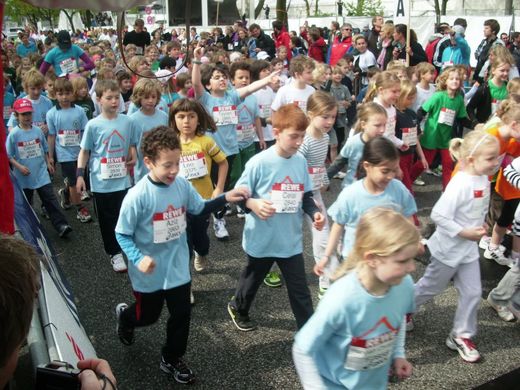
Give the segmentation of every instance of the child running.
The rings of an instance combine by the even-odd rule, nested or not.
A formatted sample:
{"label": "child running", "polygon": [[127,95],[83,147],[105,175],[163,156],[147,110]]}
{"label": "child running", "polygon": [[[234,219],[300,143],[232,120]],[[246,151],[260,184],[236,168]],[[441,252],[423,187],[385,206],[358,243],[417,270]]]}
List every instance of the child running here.
{"label": "child running", "polygon": [[[477,243],[485,233],[484,221],[489,205],[489,181],[488,176],[494,174],[499,164],[499,144],[496,138],[483,131],[472,131],[465,136],[464,140],[457,138],[450,141],[450,152],[461,164],[460,169],[451,180],[432,211],[431,217],[437,226],[435,233],[430,238],[427,245],[431,253],[431,261],[421,279],[416,283],[415,290],[416,305],[421,305],[445,290],[452,278],[459,295],[459,300],[452,329],[446,341],[447,347],[458,352],[464,361],[473,362],[480,360],[480,355],[472,339],[477,333],[477,312],[482,293],[478,247]],[[408,328],[412,327],[411,318]]]}
{"label": "child running", "polygon": [[404,348],[405,340],[405,325],[403,320],[406,314],[413,312],[415,308],[413,297],[413,281],[409,274],[415,270],[414,258],[419,251],[420,235],[416,228],[401,214],[391,209],[376,207],[366,212],[360,219],[352,251],[337,272],[338,279],[334,282],[315,312],[304,327],[297,333],[293,347],[294,363],[304,389],[322,390],[329,389],[383,389],[387,387],[390,368],[401,379],[409,377],[413,366],[406,360]]}
{"label": "child running", "polygon": [[[336,99],[329,94],[323,91],[317,91],[309,97],[307,104],[309,122],[303,142],[298,151],[306,158],[311,179],[312,185],[313,197],[320,210],[325,214],[326,208],[321,195],[321,191],[326,191],[330,183],[326,171],[325,163],[329,142],[329,137],[328,133],[333,127],[338,109]],[[315,262],[319,262],[323,255],[327,244],[329,233],[329,225],[326,216],[323,229],[319,230],[312,226],[312,221],[310,217],[306,217],[310,224],[312,233],[313,253]],[[336,256],[332,255],[324,274],[320,276],[319,283],[319,299],[323,296],[330,285],[329,275],[332,275],[339,264]]]}
{"label": "child running", "polygon": [[159,319],[165,299],[170,316],[167,325],[167,335],[161,358],[160,369],[174,378],[177,382],[186,384],[194,382],[195,375],[182,359],[186,351],[189,331],[191,310],[190,300],[191,280],[189,268],[189,256],[186,235],[186,213],[199,214],[207,214],[218,207],[222,207],[226,201],[232,202],[247,198],[247,191],[236,189],[205,202],[187,180],[177,176],[180,164],[181,148],[178,138],[173,129],[163,126],[150,130],[143,140],[142,149],[145,163],[149,171],[148,175],[131,189],[123,202],[116,228],[117,239],[129,258],[129,274],[136,301],[130,306],[122,302],[116,306],[118,336],[123,344],[130,345],[134,342],[134,328],[153,324]]}

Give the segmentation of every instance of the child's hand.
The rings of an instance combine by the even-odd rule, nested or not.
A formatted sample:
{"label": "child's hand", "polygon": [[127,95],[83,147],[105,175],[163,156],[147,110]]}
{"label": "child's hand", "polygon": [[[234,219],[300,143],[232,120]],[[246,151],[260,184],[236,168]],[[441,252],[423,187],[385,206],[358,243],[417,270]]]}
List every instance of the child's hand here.
{"label": "child's hand", "polygon": [[316,212],[314,215],[313,227],[319,231],[321,231],[323,228],[325,224],[326,219],[325,218],[321,212]]}
{"label": "child's hand", "polygon": [[205,50],[204,49],[202,46],[197,46],[194,50],[193,55],[194,53],[194,59],[198,61],[200,61],[203,55]]}
{"label": "child's hand", "polygon": [[148,256],[144,256],[136,267],[142,272],[148,274],[152,273],[155,269],[156,263],[152,257]]}
{"label": "child's hand", "polygon": [[54,162],[50,160],[48,160],[47,163],[47,168],[49,172],[51,175],[54,174],[55,171]]}
{"label": "child's hand", "polygon": [[404,152],[405,151],[409,150],[410,146],[408,144],[404,143],[403,143],[399,149]]}
{"label": "child's hand", "polygon": [[76,182],[76,189],[77,193],[81,195],[85,190],[86,192],[86,187],[84,179],[82,176],[78,176]]}
{"label": "child's hand", "polygon": [[259,142],[259,146],[261,150],[265,150],[267,146],[265,140],[260,140]]}
{"label": "child's hand", "polygon": [[130,168],[136,165],[136,159],[134,155],[132,154],[130,154],[127,159],[126,164],[127,168]]}
{"label": "child's hand", "polygon": [[345,100],[344,102],[343,100],[343,105],[345,108],[349,108],[351,105],[351,103],[350,102]]}
{"label": "child's hand", "polygon": [[250,197],[250,192],[248,188],[244,187],[239,187],[229,191],[225,194],[226,201],[231,202],[238,202],[246,200]]}
{"label": "child's hand", "polygon": [[49,134],[48,133],[48,126],[46,124],[42,124],[39,126],[42,131],[44,134],[45,135]]}
{"label": "child's hand", "polygon": [[216,198],[222,194],[222,190],[216,187],[212,193],[211,199],[215,199]]}
{"label": "child's hand", "polygon": [[22,175],[26,176],[30,175],[31,172],[30,171],[26,166],[22,165],[20,165],[19,169],[22,174]]}
{"label": "child's hand", "polygon": [[406,379],[410,377],[412,373],[413,367],[410,362],[403,358],[396,358],[393,362],[393,367],[395,375],[397,375],[399,379],[404,380],[402,379]]}
{"label": "child's hand", "polygon": [[272,216],[276,210],[271,201],[262,199],[253,199],[251,198],[246,201],[246,206],[254,212],[260,219],[265,220]]}
{"label": "child's hand", "polygon": [[478,227],[475,227],[463,229],[459,234],[459,236],[468,240],[473,241],[479,241],[486,233],[486,229],[482,226]]}
{"label": "child's hand", "polygon": [[323,256],[319,262],[315,264],[313,270],[316,275],[319,276],[323,275],[324,271],[324,269],[327,265],[329,260],[329,257],[327,256]]}
{"label": "child's hand", "polygon": [[420,160],[423,168],[425,170],[429,169],[429,165],[426,159],[424,158],[423,158]]}

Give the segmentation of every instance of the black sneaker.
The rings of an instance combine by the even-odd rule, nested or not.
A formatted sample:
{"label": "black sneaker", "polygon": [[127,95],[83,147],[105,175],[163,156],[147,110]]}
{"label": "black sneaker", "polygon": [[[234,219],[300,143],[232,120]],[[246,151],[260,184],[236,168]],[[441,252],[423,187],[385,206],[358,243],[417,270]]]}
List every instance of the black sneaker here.
{"label": "black sneaker", "polygon": [[117,320],[116,331],[118,335],[121,342],[126,345],[132,345],[134,342],[134,328],[124,326],[121,323],[120,317],[123,311],[127,309],[128,305],[125,303],[121,303],[116,306],[116,312]]}
{"label": "black sneaker", "polygon": [[178,358],[174,363],[170,363],[165,360],[164,357],[161,357],[160,369],[164,372],[170,375],[178,382],[182,384],[191,384],[195,382],[195,376],[193,372],[186,364],[182,359]]}
{"label": "black sneaker", "polygon": [[232,302],[229,302],[227,308],[232,320],[234,324],[239,330],[244,332],[256,330],[257,326],[255,322],[250,319],[248,315],[240,315],[237,310],[232,304]]}
{"label": "black sneaker", "polygon": [[65,238],[72,230],[71,226],[67,224],[64,224],[59,227],[58,233],[61,238]]}

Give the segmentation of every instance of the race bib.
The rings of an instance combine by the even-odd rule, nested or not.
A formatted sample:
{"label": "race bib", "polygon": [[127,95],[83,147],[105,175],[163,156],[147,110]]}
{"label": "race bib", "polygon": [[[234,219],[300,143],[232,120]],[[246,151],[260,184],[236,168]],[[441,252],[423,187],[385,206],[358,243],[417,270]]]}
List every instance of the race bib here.
{"label": "race bib", "polygon": [[143,53],[143,48],[139,46],[137,46],[136,49],[136,55],[142,55]]}
{"label": "race bib", "polygon": [[469,214],[469,218],[476,219],[484,218],[487,213],[489,205],[489,189],[487,187],[481,190],[473,190],[473,198],[471,206],[471,210]]}
{"label": "race bib", "polygon": [[232,43],[228,43],[227,47],[228,51],[232,51],[233,49],[233,45]]}
{"label": "race bib", "polygon": [[267,118],[271,117],[271,106],[269,105],[259,105],[260,111],[260,116],[263,118]]}
{"label": "race bib", "polygon": [[208,175],[208,169],[206,164],[206,160],[203,151],[198,153],[189,155],[181,156],[180,163],[180,167],[179,174],[188,180],[200,178]]}
{"label": "race bib", "polygon": [[78,73],[79,70],[77,66],[76,60],[73,58],[68,58],[63,60],[59,63],[62,73],[69,74]]}
{"label": "race bib", "polygon": [[326,168],[324,167],[309,167],[308,170],[312,183],[312,190],[318,190],[322,187],[325,180],[326,172]]}
{"label": "race bib", "polygon": [[304,185],[299,183],[293,183],[291,179],[287,177],[282,183],[276,183],[272,186],[271,199],[276,210],[276,213],[297,213],[301,208],[301,204],[303,197],[304,189]]}
{"label": "race bib", "polygon": [[495,114],[502,100],[492,99],[491,106],[491,113],[492,115]]}
{"label": "race bib", "polygon": [[40,139],[36,139],[29,141],[21,141],[17,143],[18,152],[21,159],[28,159],[37,158],[42,156],[41,142]]}
{"label": "race bib", "polygon": [[58,141],[61,146],[66,147],[79,146],[80,144],[80,131],[78,130],[59,130],[57,135],[58,137]]}
{"label": "race bib", "polygon": [[391,117],[388,117],[386,125],[385,135],[387,136],[391,136],[395,135],[396,120],[396,116],[395,115]]}
{"label": "race bib", "polygon": [[153,217],[153,237],[154,243],[163,243],[178,239],[186,230],[186,224],[185,207],[177,208],[177,209],[170,205],[165,212],[155,213]]}
{"label": "race bib", "polygon": [[230,106],[218,106],[213,108],[213,118],[215,121],[217,126],[223,125],[238,124],[238,116],[235,104]]}
{"label": "race bib", "polygon": [[3,109],[3,116],[4,120],[8,120],[10,117],[13,110],[12,107],[8,106],[4,106]]}
{"label": "race bib", "polygon": [[373,338],[354,337],[351,342],[344,366],[347,370],[362,371],[374,369],[382,366],[390,360],[393,350],[395,338],[395,334],[391,331]]}
{"label": "race bib", "polygon": [[237,141],[240,143],[251,143],[254,141],[255,133],[255,129],[252,123],[247,125],[237,125]]}
{"label": "race bib", "polygon": [[453,61],[446,61],[442,63],[442,69],[445,69],[446,68],[454,65]]}
{"label": "race bib", "polygon": [[456,112],[453,110],[446,108],[442,108],[439,114],[438,123],[443,124],[445,124],[449,126],[452,126],[454,122]]}
{"label": "race bib", "polygon": [[126,160],[125,157],[115,157],[111,158],[103,157],[101,160],[101,176],[103,180],[117,179],[125,177],[127,174]]}
{"label": "race bib", "polygon": [[414,127],[410,128],[402,128],[402,141],[406,144],[410,146],[415,146],[417,143],[417,127]]}

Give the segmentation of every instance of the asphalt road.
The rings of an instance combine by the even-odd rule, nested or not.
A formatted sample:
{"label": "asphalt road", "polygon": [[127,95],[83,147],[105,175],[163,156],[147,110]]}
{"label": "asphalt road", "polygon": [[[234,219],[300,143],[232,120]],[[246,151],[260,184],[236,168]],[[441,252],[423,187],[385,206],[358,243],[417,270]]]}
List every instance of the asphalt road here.
{"label": "asphalt road", "polygon": [[[226,305],[234,290],[245,259],[241,244],[241,232],[243,221],[233,216],[227,218],[231,239],[224,243],[211,239],[211,266],[203,273],[193,273],[193,285],[196,302],[193,311],[188,349],[185,359],[195,372],[197,379],[194,389],[301,389],[291,358],[291,346],[296,327],[289,305],[285,287],[275,289],[261,286],[250,315],[260,324],[257,331],[245,333],[239,332],[232,323],[226,309]],[[59,254],[59,260],[73,289],[82,322],[99,356],[109,361],[117,378],[120,389],[164,389],[183,386],[172,381],[159,370],[160,348],[165,337],[166,307],[159,322],[151,327],[136,329],[136,343],[129,347],[122,345],[116,336],[114,308],[118,302],[132,302],[131,287],[127,276],[114,273],[104,252],[97,222],[83,225],[76,221],[73,211],[67,211],[74,230],[67,241],[59,239],[46,220],[44,224]],[[465,363],[459,356],[443,344],[450,329],[457,299],[456,290],[451,286],[446,292],[419,310],[415,317],[415,330],[408,334],[406,346],[408,358],[415,367],[411,379],[389,387],[405,389],[466,389],[475,387],[520,367],[520,323],[503,323],[483,298],[479,312],[479,333],[475,340],[484,360],[476,364]],[[428,219],[432,206],[439,195],[440,179],[426,176],[427,186],[417,188],[417,202],[426,233],[432,229]],[[496,285],[507,269],[482,258],[483,297]],[[317,277],[312,274],[313,265],[310,235],[305,225],[305,254],[308,280],[316,305],[317,301]],[[339,181],[334,180],[330,191],[324,196],[327,206],[335,199],[339,191]],[[415,281],[422,274],[428,261],[427,257],[417,260],[417,271],[413,274]],[[520,389],[520,376],[515,379]],[[87,203],[92,211],[92,202]]]}

